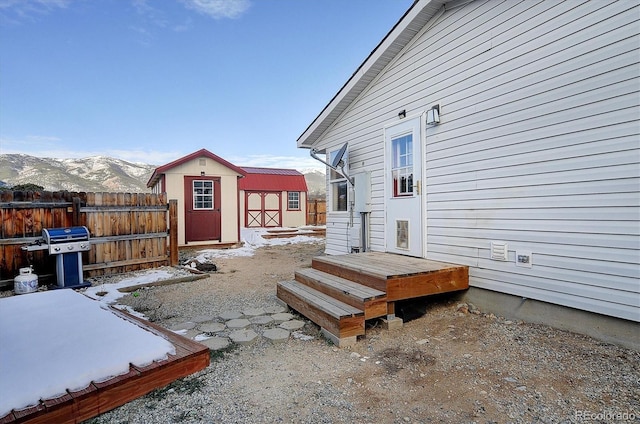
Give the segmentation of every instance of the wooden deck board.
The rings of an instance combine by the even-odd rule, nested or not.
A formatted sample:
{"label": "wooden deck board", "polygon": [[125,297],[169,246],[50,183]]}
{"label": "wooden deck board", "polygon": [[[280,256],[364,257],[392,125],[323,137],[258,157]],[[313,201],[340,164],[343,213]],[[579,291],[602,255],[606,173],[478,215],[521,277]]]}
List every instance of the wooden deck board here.
{"label": "wooden deck board", "polygon": [[348,290],[351,295],[361,298],[363,301],[383,297],[387,294],[382,291],[358,284],[350,280],[344,279],[340,277],[329,274],[323,273],[312,268],[306,268],[295,272],[298,274],[317,279],[322,278],[329,284],[342,290]]}
{"label": "wooden deck board", "polygon": [[330,274],[311,268],[305,268],[295,272],[295,280],[300,282],[305,285],[347,304],[364,311],[365,320],[387,315],[387,300],[385,292]]}
{"label": "wooden deck board", "polygon": [[441,270],[447,268],[457,268],[459,265],[419,258],[415,258],[399,255],[377,252],[364,252],[366,253],[318,257],[313,259],[315,260],[349,268],[356,271],[379,278],[385,279],[421,273],[426,273]]}
{"label": "wooden deck board", "polygon": [[17,411],[13,411],[0,419],[0,424],[11,423],[74,423],[89,419],[144,395],[157,388],[163,387],[176,380],[206,368],[210,362],[209,349],[203,345],[180,336],[155,324],[143,320],[120,310],[112,309],[113,312],[126,320],[168,340],[176,347],[176,355],[170,355],[166,360],[154,362],[145,367],[131,366],[128,373],[99,383],[92,383],[85,389],[75,392],[70,392],[57,398],[44,400],[32,407]]}
{"label": "wooden deck board", "polygon": [[351,337],[365,334],[364,321],[365,323],[364,312],[314,290],[296,281],[284,281],[277,284],[277,297],[287,303],[292,309],[296,310],[304,315],[322,328],[339,338]]}

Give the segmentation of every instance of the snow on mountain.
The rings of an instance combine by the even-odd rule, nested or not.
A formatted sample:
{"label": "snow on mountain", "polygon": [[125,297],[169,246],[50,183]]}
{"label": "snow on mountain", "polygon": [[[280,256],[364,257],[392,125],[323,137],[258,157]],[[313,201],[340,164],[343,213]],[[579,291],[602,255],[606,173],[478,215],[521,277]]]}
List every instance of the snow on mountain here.
{"label": "snow on mountain", "polygon": [[47,190],[127,192],[147,192],[146,183],[156,166],[128,162],[123,160],[101,156],[97,156],[79,159],[42,158],[21,154],[0,154],[0,180],[10,186],[30,183],[42,186]]}

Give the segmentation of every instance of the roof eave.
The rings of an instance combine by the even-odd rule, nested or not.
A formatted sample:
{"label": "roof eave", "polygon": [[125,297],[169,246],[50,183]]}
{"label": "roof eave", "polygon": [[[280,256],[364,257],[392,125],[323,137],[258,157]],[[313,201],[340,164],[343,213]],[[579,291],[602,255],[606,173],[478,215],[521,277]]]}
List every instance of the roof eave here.
{"label": "roof eave", "polygon": [[239,167],[234,165],[209,151],[204,148],[156,168],[147,183],[147,187],[152,188],[158,181],[162,174],[164,174],[169,170],[177,166],[203,156],[213,160],[218,163],[230,169],[239,174],[239,178],[246,176],[246,171]]}
{"label": "roof eave", "polygon": [[416,0],[390,31],[376,47],[303,133],[297,140],[297,147],[302,148],[312,148],[325,131],[337,120],[348,107],[411,40],[422,28],[440,9],[447,0]]}

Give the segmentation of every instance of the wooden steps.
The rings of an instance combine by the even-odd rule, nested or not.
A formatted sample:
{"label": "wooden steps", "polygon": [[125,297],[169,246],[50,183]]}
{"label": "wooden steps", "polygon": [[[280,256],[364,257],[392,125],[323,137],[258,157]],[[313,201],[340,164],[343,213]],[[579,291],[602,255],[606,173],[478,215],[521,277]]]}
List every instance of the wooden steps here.
{"label": "wooden steps", "polygon": [[295,271],[295,280],[330,296],[342,302],[358,309],[364,312],[365,320],[383,316],[387,314],[387,306],[386,293],[354,282],[346,279],[311,268],[306,268]]}
{"label": "wooden steps", "polygon": [[339,339],[348,339],[365,334],[365,320],[363,311],[340,301],[330,296],[296,281],[278,282],[277,289],[277,297],[285,302],[294,309],[301,312],[308,318]]}
{"label": "wooden steps", "polygon": [[295,272],[295,281],[279,282],[277,288],[277,297],[321,327],[324,333],[340,346],[354,343],[357,336],[364,335],[366,320],[382,317],[394,318],[395,301],[460,290],[468,289],[468,267],[436,261],[378,252],[367,252],[354,254],[316,257],[312,261],[312,268],[301,269]]}

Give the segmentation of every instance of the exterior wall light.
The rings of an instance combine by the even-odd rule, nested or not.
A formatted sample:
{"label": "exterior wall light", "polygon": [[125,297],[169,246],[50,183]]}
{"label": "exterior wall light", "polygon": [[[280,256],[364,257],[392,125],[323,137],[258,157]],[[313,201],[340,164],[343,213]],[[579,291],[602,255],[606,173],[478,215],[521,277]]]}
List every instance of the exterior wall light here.
{"label": "exterior wall light", "polygon": [[401,119],[405,118],[406,116],[406,110],[404,109],[402,110],[398,113],[398,117]]}
{"label": "exterior wall light", "polygon": [[436,125],[440,123],[439,105],[434,105],[431,109],[427,111],[427,116],[426,121],[427,125]]}

